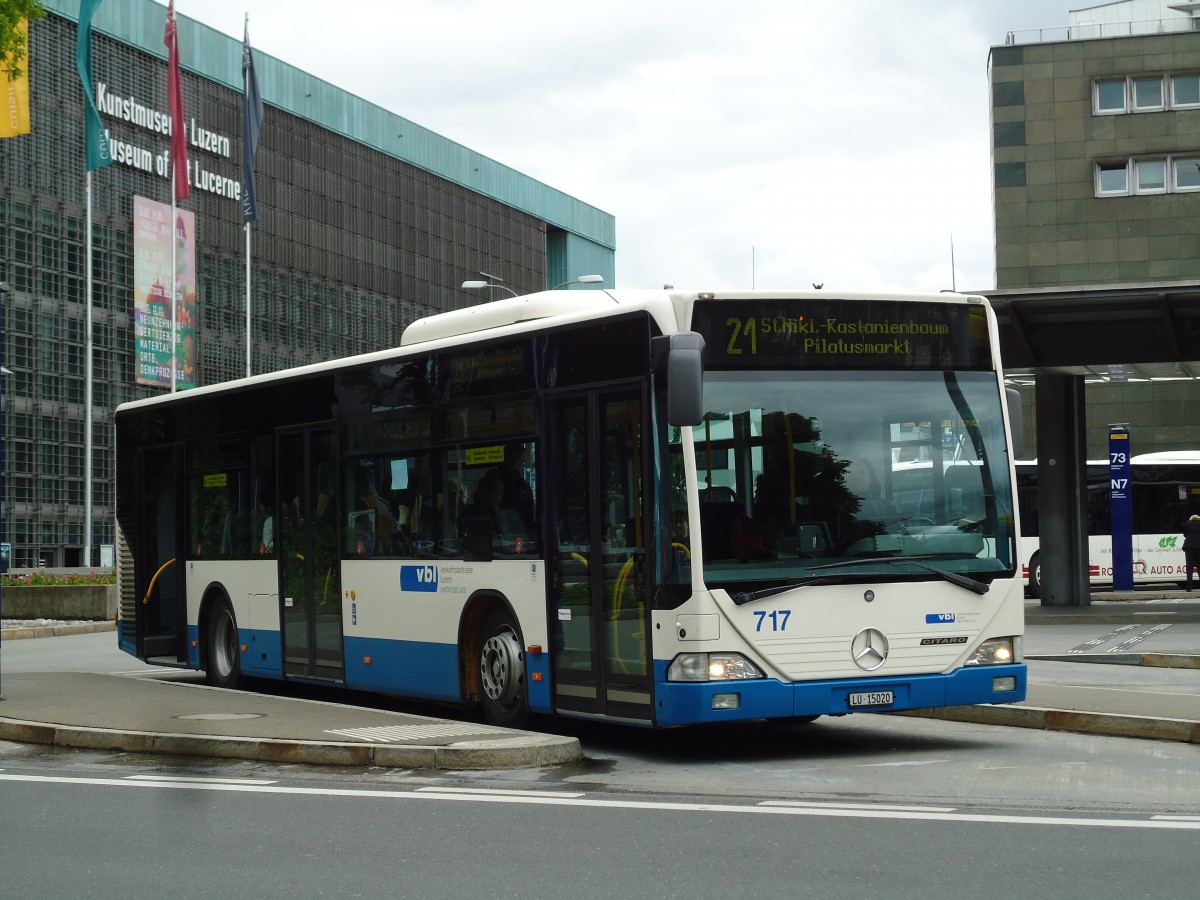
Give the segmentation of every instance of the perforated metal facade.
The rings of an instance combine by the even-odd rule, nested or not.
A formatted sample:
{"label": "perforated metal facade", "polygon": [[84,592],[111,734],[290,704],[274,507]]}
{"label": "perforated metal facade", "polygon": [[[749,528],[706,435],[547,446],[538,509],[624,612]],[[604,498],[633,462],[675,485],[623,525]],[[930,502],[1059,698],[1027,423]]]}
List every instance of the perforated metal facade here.
{"label": "perforated metal facade", "polygon": [[[397,119],[279,62],[264,56],[266,112],[256,162],[260,218],[252,230],[252,360],[255,373],[396,345],[402,330],[415,317],[487,299],[458,287],[481,270],[500,276],[518,292],[542,289],[585,260],[612,285],[612,217],[489,161],[486,193],[450,178],[465,148],[422,131],[419,151],[424,161],[441,150],[449,162],[441,174],[373,146],[370,139]],[[84,541],[85,298],[85,162],[83,150],[82,88],[75,68],[76,2],[48,2],[52,14],[30,26],[31,135],[0,141],[0,277],[13,289],[4,299],[4,444],[3,540],[13,543],[13,565],[81,565]],[[138,150],[133,165],[115,163],[93,173],[94,331],[94,548],[113,543],[112,411],[118,403],[160,391],[134,384],[132,203],[135,195],[168,203],[170,182],[152,163],[169,145],[168,137],[101,111],[109,136]],[[239,200],[194,186],[183,207],[196,212],[198,385],[245,375],[245,237]],[[113,97],[165,111],[167,71],[161,37],[163,6],[131,0],[119,39],[94,30],[93,79]],[[206,76],[183,69],[185,117],[218,138],[210,149],[190,146],[191,160],[226,188],[241,179],[241,91],[217,73]],[[181,38],[194,37],[210,51],[196,67],[227,71],[229,54],[240,61],[240,43],[181,20]],[[284,76],[319,94],[321,109],[309,115],[272,104],[297,92]],[[323,124],[340,100],[357,112],[353,125],[335,130]],[[531,211],[504,200],[506,194],[535,197]]]}

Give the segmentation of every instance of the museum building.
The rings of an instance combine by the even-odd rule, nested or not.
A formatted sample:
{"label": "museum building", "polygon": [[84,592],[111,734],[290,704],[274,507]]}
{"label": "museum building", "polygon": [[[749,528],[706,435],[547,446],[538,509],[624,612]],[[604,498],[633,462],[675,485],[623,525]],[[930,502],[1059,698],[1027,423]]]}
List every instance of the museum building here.
{"label": "museum building", "polygon": [[[142,284],[138,269],[158,252],[140,240],[147,212],[171,208],[166,7],[152,0],[101,3],[92,27],[92,95],[108,134],[113,162],[92,172],[93,509],[92,560],[84,560],[87,313],[86,262],[87,169],[84,145],[84,89],[75,63],[79,0],[46,0],[47,15],[29,25],[30,133],[0,141],[0,278],[3,282],[3,535],[13,567],[99,565],[101,547],[114,544],[113,411],[118,404],[169,390],[142,378],[147,350],[135,330],[135,307],[166,296],[162,278]],[[485,301],[489,292],[461,289],[464,280],[489,279],[520,295],[595,273],[614,285],[615,219],[610,215],[255,49],[254,62],[265,109],[254,165],[258,217],[251,227],[250,359],[253,374],[399,345],[400,332],[416,317]],[[245,376],[247,367],[246,236],[242,207],[243,43],[177,13],[184,120],[188,143],[190,196],[178,208],[193,225],[188,262],[195,312],[185,321],[194,344],[190,383],[201,386]]]}

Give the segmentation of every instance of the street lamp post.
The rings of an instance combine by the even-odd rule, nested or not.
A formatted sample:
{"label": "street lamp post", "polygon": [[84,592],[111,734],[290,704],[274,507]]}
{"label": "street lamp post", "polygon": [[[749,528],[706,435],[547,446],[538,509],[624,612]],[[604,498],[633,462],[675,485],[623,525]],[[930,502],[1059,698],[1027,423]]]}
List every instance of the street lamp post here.
{"label": "street lamp post", "polygon": [[461,287],[468,290],[483,289],[499,289],[507,291],[514,297],[520,296],[516,291],[505,285],[495,283],[483,280],[467,280],[462,283]]}
{"label": "street lamp post", "polygon": [[554,286],[551,290],[556,290],[566,287],[575,283],[587,284],[600,283],[604,282],[604,277],[598,274],[589,274],[575,277]]}
{"label": "street lamp post", "polygon": [[[507,286],[492,280],[467,280],[462,283],[461,288],[470,290],[483,289],[500,289],[506,291],[513,297],[521,296],[518,292]],[[554,286],[550,291],[568,287],[574,283],[589,284],[601,283],[605,280],[603,276],[596,274],[589,274],[575,277]]]}

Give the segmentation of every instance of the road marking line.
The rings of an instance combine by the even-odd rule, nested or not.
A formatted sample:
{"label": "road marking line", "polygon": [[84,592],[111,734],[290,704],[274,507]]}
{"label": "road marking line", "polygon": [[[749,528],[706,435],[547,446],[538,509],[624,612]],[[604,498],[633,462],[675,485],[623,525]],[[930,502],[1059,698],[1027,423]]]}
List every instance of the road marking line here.
{"label": "road marking line", "polygon": [[871,810],[886,810],[902,812],[934,812],[949,813],[954,812],[957,808],[951,807],[916,806],[908,805],[843,803],[834,802],[762,801],[758,806],[818,809]]}
{"label": "road marking line", "polygon": [[1079,645],[1068,650],[1067,653],[1085,653],[1094,647],[1104,643],[1115,636],[1138,627],[1131,624],[1120,627],[1101,637],[1095,638]]}
{"label": "road marking line", "polygon": [[587,797],[585,792],[542,791],[507,789],[468,788],[424,787],[416,789],[418,792],[458,794],[482,796],[489,796],[530,797],[534,798],[546,796],[568,798],[578,798]]}
{"label": "road marking line", "polygon": [[1170,627],[1170,623],[1153,626],[1146,631],[1109,649],[1107,652],[1121,652],[1129,649],[1156,633]]}
{"label": "road marking line", "polygon": [[148,775],[134,775],[126,777],[126,780],[159,783],[232,785],[250,784],[255,785],[275,785],[277,781],[265,780],[229,779],[201,777]]}
{"label": "road marking line", "polygon": [[925,811],[921,812],[901,812],[888,810],[797,807],[773,807],[701,802],[645,801],[547,796],[513,796],[386,790],[302,787],[252,784],[227,784],[137,781],[115,779],[0,774],[0,780],[33,783],[183,790],[384,800],[437,800],[470,803],[495,803],[674,812],[732,813],[857,819],[886,819],[906,821],[934,821],[999,825],[1037,825],[1192,831],[1200,832],[1200,821],[1118,818],[1083,818],[1062,816],[997,814]]}

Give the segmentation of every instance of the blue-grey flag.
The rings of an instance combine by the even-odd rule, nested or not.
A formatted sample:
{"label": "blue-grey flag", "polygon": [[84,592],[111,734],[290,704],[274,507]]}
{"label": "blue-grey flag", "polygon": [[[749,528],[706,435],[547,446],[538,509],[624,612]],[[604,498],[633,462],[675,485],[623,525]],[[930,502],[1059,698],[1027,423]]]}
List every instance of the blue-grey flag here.
{"label": "blue-grey flag", "polygon": [[246,21],[244,35],[242,67],[244,86],[243,122],[243,180],[242,189],[244,221],[248,223],[258,221],[255,177],[254,159],[264,114],[264,108],[256,76],[253,57],[248,35],[248,20]]}

